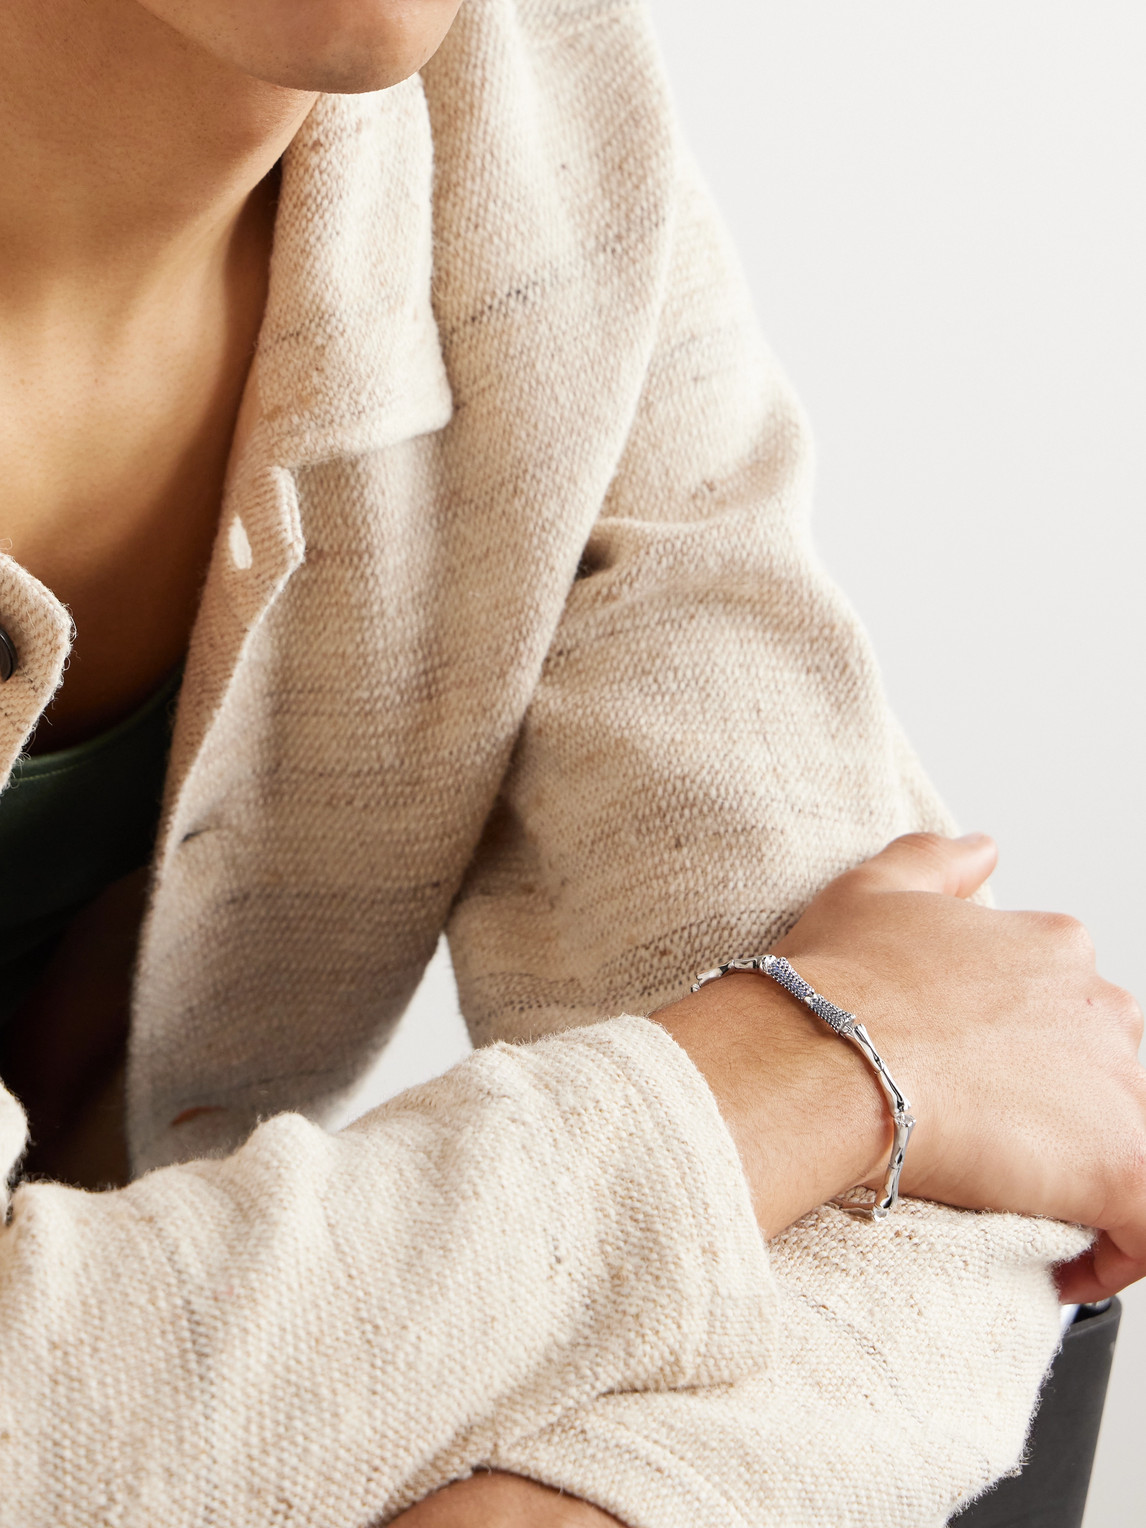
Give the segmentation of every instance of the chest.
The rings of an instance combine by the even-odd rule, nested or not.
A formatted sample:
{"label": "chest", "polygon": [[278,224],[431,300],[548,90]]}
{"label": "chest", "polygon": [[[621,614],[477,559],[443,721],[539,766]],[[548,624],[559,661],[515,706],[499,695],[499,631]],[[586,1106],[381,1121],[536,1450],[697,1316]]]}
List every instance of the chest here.
{"label": "chest", "polygon": [[216,530],[235,421],[263,309],[270,244],[270,209],[254,205],[232,241],[237,249],[157,295],[140,279],[56,280],[38,297],[0,304],[0,538],[15,559],[53,592],[71,614],[75,634],[68,670],[31,747],[48,752],[75,743],[116,721],[140,703],[185,652]]}
{"label": "chest", "polygon": [[[272,286],[260,343],[250,438],[232,455],[192,629],[134,986],[127,1111],[137,1166],[226,1151],[269,1111],[293,1108],[322,1119],[377,1052],[417,981],[483,831],[559,623],[581,554],[621,454],[644,375],[669,219],[648,202],[669,194],[662,174],[639,176],[639,205],[594,200],[600,231],[583,231],[587,249],[623,253],[603,261],[567,245],[559,206],[561,178],[527,167],[536,218],[507,245],[498,203],[474,197],[460,166],[478,153],[497,163],[521,142],[517,120],[488,119],[485,143],[450,139],[455,119],[442,109],[433,171],[427,106],[416,83],[371,100],[323,103],[286,159]],[[0,721],[13,755],[54,686],[67,650],[67,612],[0,556],[0,611],[22,659],[0,694]],[[617,239],[616,219],[631,219],[642,236]],[[313,218],[319,169],[326,216]]]}

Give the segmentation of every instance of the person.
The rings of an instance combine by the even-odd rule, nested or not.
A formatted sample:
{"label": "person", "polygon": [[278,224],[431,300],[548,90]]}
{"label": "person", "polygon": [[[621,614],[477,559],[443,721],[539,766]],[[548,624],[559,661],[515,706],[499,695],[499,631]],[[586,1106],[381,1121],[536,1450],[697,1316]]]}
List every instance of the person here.
{"label": "person", "polygon": [[[1085,932],[1066,916],[994,911],[979,897],[996,852],[982,834],[959,839],[886,709],[863,633],[809,549],[805,423],[756,329],[734,260],[675,133],[645,12],[630,0],[242,0],[21,0],[0,12],[2,513],[0,697],[6,878],[0,1156],[16,1172],[0,1237],[0,1524],[560,1524],[937,1524],[1014,1465],[1059,1331],[1057,1301],[1099,1301],[1146,1272],[1146,1106],[1137,1005],[1098,976]],[[475,1056],[336,1133],[324,1128],[395,1023],[446,925]],[[757,970],[686,990],[696,970],[767,950],[862,1020],[915,1109],[900,1207],[871,1223],[828,1202],[883,1177],[892,1126],[872,1069]]]}

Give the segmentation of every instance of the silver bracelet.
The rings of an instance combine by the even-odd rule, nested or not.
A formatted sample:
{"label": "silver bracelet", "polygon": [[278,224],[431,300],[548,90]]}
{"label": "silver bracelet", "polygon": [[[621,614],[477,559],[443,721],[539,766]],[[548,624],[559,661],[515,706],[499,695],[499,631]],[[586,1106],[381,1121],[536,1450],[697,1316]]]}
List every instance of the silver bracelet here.
{"label": "silver bracelet", "polygon": [[866,1031],[853,1015],[820,995],[799,975],[785,958],[766,953],[762,956],[738,958],[699,974],[690,991],[695,993],[703,986],[726,975],[729,971],[756,971],[773,979],[807,1007],[839,1036],[852,1042],[861,1052],[874,1071],[889,1105],[895,1133],[882,1191],[873,1201],[857,1200],[844,1196],[836,1196],[831,1202],[850,1214],[873,1220],[883,1220],[897,1206],[899,1181],[907,1145],[916,1122],[907,1101],[889,1073]]}

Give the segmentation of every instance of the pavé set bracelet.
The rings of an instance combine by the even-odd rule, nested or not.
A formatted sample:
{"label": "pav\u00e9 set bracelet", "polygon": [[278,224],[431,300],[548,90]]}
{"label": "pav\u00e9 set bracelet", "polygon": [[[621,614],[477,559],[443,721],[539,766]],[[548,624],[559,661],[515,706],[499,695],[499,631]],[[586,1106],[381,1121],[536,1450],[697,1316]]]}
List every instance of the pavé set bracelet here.
{"label": "pav\u00e9 set bracelet", "polygon": [[850,1214],[873,1220],[882,1220],[895,1208],[898,1201],[898,1187],[906,1149],[915,1121],[907,1101],[892,1078],[865,1029],[852,1013],[840,1008],[819,994],[801,977],[784,957],[767,954],[762,956],[737,958],[699,974],[690,991],[697,992],[705,985],[735,971],[758,972],[771,978],[802,1003],[840,1037],[848,1040],[859,1049],[874,1072],[888,1103],[895,1131],[893,1145],[881,1192],[871,1201],[838,1196],[832,1202]]}

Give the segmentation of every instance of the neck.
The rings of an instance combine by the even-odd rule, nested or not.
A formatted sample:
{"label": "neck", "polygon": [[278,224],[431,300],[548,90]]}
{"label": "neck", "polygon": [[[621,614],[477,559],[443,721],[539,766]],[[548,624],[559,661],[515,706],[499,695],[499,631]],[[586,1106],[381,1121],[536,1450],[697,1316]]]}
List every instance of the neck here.
{"label": "neck", "polygon": [[240,221],[251,192],[267,175],[314,102],[314,94],[260,82],[214,59],[144,10],[137,0],[21,0],[0,7],[0,239],[5,277],[0,303],[8,311],[51,310],[81,292],[88,311],[133,305],[207,268],[218,263]]}
{"label": "neck", "polygon": [[68,677],[51,708],[53,729],[44,746],[64,746],[131,711],[185,651],[215,533],[228,451],[265,304],[274,213],[271,170],[313,103],[314,95],[262,83],[219,63],[155,19],[135,0],[7,0],[0,7],[0,457],[4,470],[0,535],[14,556],[70,606],[78,634]]}

